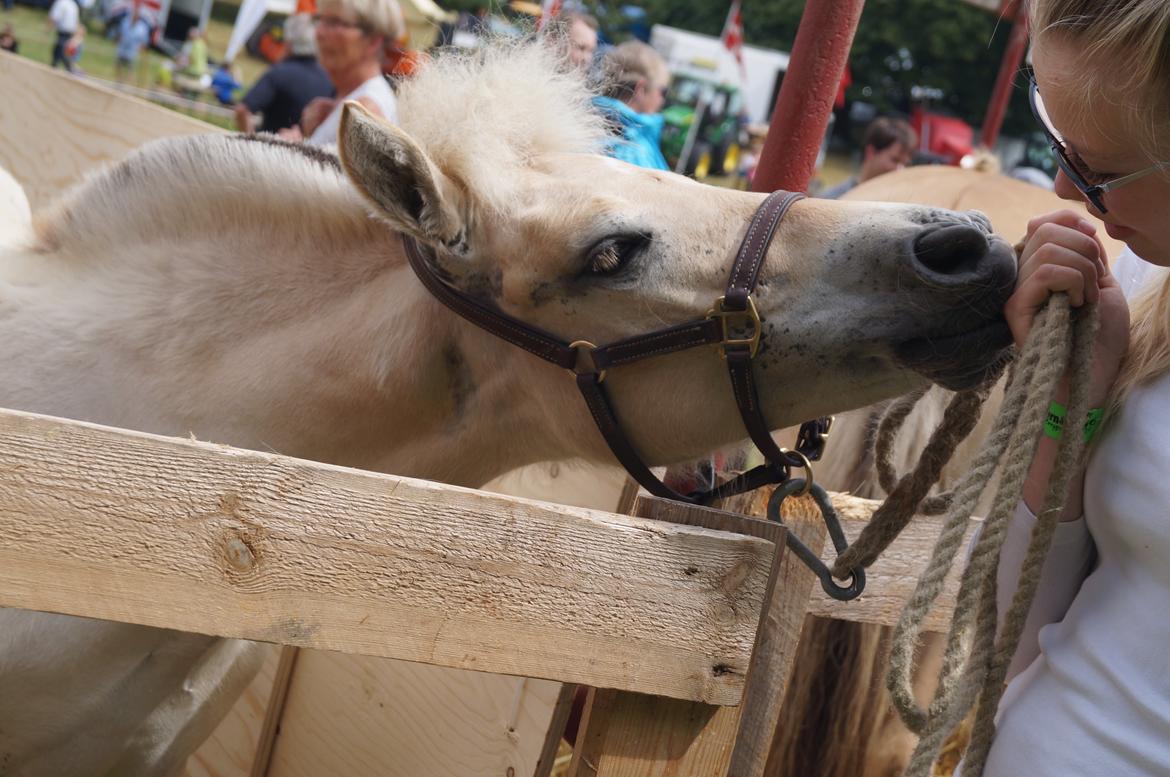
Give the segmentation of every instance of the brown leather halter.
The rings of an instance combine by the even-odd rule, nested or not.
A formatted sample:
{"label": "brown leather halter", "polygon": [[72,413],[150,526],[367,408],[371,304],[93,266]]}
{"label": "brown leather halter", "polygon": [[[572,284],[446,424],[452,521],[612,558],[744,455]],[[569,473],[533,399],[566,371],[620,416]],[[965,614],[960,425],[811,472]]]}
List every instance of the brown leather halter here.
{"label": "brown leather halter", "polygon": [[[551,334],[517,320],[468,297],[435,274],[412,237],[403,237],[409,263],[426,288],[441,302],[472,323],[530,353],[576,374],[576,383],[610,449],[634,479],[656,496],[697,504],[788,480],[791,467],[803,467],[811,484],[809,462],[820,458],[832,418],[822,418],[802,424],[796,452],[778,447],[762,414],[751,363],[762,338],[762,324],[751,295],[777,226],[792,205],[805,196],[795,192],[777,191],[768,196],[753,216],[733,264],[725,293],[704,318],[598,346],[582,340],[567,343]],[[736,402],[747,431],[767,462],[711,490],[684,495],[670,488],[651,472],[625,436],[604,388],[605,370],[647,358],[708,344],[718,345],[727,363]]]}

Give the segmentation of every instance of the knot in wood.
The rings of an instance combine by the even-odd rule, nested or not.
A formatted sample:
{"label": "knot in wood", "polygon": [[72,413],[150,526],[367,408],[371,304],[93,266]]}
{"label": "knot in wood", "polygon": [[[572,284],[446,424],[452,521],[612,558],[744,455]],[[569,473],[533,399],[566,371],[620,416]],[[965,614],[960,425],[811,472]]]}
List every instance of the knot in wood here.
{"label": "knot in wood", "polygon": [[229,533],[224,544],[224,552],[226,560],[232,570],[242,573],[247,573],[253,571],[256,565],[256,557],[252,548],[245,538],[235,533]]}

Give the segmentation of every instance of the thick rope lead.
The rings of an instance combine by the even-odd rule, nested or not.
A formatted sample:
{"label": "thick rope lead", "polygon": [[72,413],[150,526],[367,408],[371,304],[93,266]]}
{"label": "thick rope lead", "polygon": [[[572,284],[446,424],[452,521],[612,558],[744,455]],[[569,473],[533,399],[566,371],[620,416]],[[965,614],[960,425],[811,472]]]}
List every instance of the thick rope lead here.
{"label": "thick rope lead", "polygon": [[[987,385],[976,390],[957,394],[948,405],[942,421],[932,434],[914,470],[899,480],[854,542],[837,559],[832,569],[833,575],[839,579],[847,579],[852,568],[870,566],[908,524],[958,446],[970,433],[978,421],[983,404],[999,374],[998,369]],[[889,460],[889,445],[894,434],[884,435],[879,426],[879,441],[886,437],[878,457]],[[899,402],[891,407],[900,415],[899,425],[913,405],[913,401],[904,409]]]}
{"label": "thick rope lead", "polygon": [[894,491],[900,479],[891,460],[894,442],[898,432],[908,415],[922,398],[928,393],[931,386],[927,385],[892,401],[882,414],[876,432],[874,446],[875,466],[878,476],[879,485],[887,495]]}
{"label": "thick rope lead", "polygon": [[[1008,522],[1021,495],[1023,484],[1037,445],[1046,408],[1069,361],[1067,302],[1050,303],[1038,317],[1010,393],[1005,396],[1003,416],[1018,418],[1006,449],[994,449],[994,454],[1003,458],[999,489],[964,569],[943,659],[940,681],[922,728],[920,739],[905,775],[916,777],[929,777],[934,760],[950,732],[968,712],[988,678],[988,655],[993,645],[995,632],[994,587],[999,554]],[[931,602],[913,596],[895,630],[889,682],[909,675],[909,668],[895,668],[894,661],[904,659],[913,648]],[[929,566],[945,576],[958,549],[949,549],[945,560],[937,544]],[[964,512],[951,514],[956,522],[970,516],[971,503]]]}
{"label": "thick rope lead", "polygon": [[[1074,372],[1069,414],[1086,412],[1088,361],[1096,325],[1096,310],[1090,308],[1080,315],[1070,343],[1069,332],[1070,313],[1066,295],[1057,295],[1039,315],[1011,379],[998,421],[958,487],[931,559],[895,629],[888,682],[894,704],[909,726],[921,735],[906,772],[907,777],[927,777],[949,733],[979,701],[970,757],[964,766],[965,777],[979,777],[994,734],[994,712],[1003,690],[1003,681],[1036,590],[1040,570],[1072,476],[1079,464],[1084,439],[1071,433],[1062,440],[1045,505],[1033,535],[1020,584],[997,641],[996,636],[996,575],[1002,543],[1037,447],[1047,406],[1072,357],[1077,368]],[[965,529],[976,502],[999,465],[1002,469],[998,491],[964,570],[944,656],[938,687],[928,711],[918,709],[910,684],[914,648],[926,616],[962,546]]]}
{"label": "thick rope lead", "polygon": [[[1084,435],[1071,433],[1063,435],[1043,507],[1038,516],[1024,561],[1018,587],[1000,630],[987,679],[982,688],[971,741],[967,753],[967,774],[981,777],[995,731],[994,717],[1004,689],[1006,674],[1015,652],[1040,580],[1041,571],[1067,497],[1069,485],[1081,465],[1085,446]],[[1099,322],[1097,315],[1078,316],[1074,329],[1072,361],[1073,365],[1084,365],[1086,375]],[[1089,410],[1088,380],[1076,380],[1071,386],[1068,408],[1071,418],[1084,418]]]}
{"label": "thick rope lead", "polygon": [[[932,555],[896,626],[892,643],[887,684],[899,716],[921,737],[906,772],[907,777],[928,777],[946,738],[978,702],[978,711],[963,775],[980,777],[994,733],[994,717],[1007,671],[1038,584],[1040,571],[1071,481],[1083,453],[1083,435],[1067,434],[1061,441],[1045,504],[1032,536],[1020,583],[997,640],[996,579],[1000,550],[1038,444],[1047,407],[1071,361],[1074,367],[1068,416],[1081,418],[1087,411],[1087,375],[1098,312],[1091,306],[1080,310],[1070,339],[1071,314],[1066,294],[1056,294],[1037,316],[1032,332],[1010,374],[1000,414],[969,469],[952,493],[935,499],[934,508],[950,505]],[[920,394],[892,404],[879,428],[877,457],[880,475],[889,495],[855,543],[838,559],[834,574],[857,565],[868,566],[911,520],[957,445],[973,428],[996,376],[982,389],[956,394],[912,473],[895,480],[889,461],[894,436]],[[919,708],[911,684],[915,648],[924,622],[964,544],[965,533],[983,490],[1001,468],[999,487],[965,567],[949,632],[938,687],[928,710]]]}

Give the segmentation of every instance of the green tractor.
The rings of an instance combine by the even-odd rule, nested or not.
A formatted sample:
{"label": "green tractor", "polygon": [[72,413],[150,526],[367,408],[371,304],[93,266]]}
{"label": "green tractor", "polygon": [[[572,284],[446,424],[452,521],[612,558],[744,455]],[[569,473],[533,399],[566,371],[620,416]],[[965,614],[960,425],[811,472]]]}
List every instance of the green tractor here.
{"label": "green tractor", "polygon": [[[741,129],[740,114],[743,108],[743,95],[738,87],[688,74],[675,74],[663,112],[664,120],[661,148],[672,169],[700,180],[713,175],[735,175],[739,161],[741,146]],[[685,163],[679,162],[685,156]]]}

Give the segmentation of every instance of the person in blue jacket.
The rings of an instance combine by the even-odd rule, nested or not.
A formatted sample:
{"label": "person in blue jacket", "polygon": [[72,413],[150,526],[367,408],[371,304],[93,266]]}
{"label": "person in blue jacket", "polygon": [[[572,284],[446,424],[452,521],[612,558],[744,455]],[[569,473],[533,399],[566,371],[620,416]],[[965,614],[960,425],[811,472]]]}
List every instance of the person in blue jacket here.
{"label": "person in blue jacket", "polygon": [[613,136],[605,151],[608,155],[642,167],[665,170],[669,168],[659,146],[664,122],[661,111],[670,80],[669,71],[662,57],[650,46],[640,41],[632,40],[612,48],[605,56],[603,94],[594,99],[594,106],[610,121]]}

